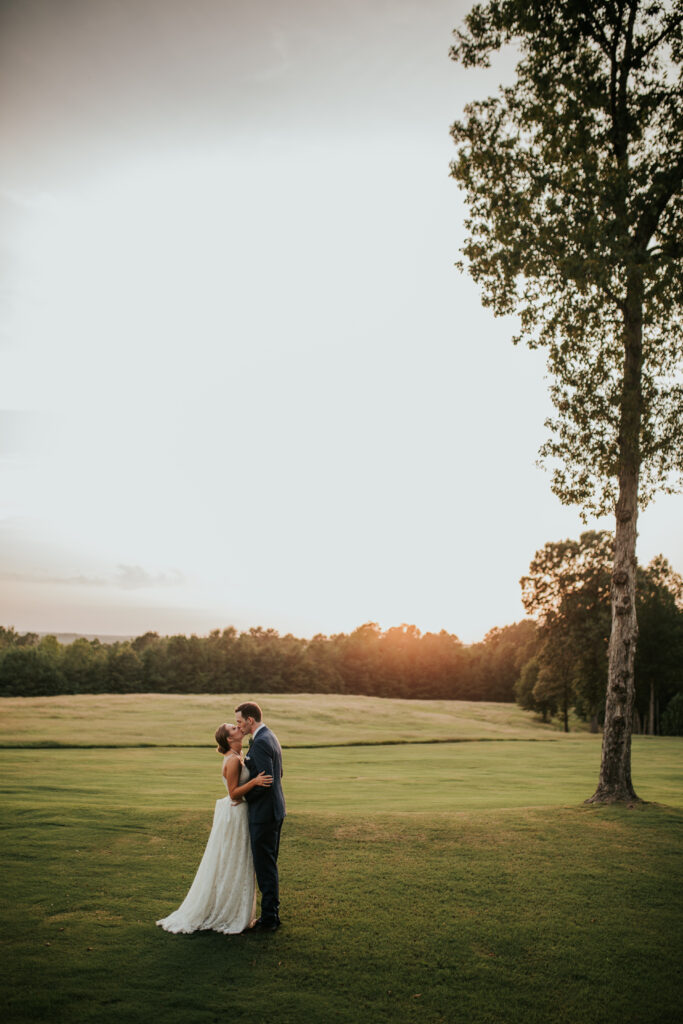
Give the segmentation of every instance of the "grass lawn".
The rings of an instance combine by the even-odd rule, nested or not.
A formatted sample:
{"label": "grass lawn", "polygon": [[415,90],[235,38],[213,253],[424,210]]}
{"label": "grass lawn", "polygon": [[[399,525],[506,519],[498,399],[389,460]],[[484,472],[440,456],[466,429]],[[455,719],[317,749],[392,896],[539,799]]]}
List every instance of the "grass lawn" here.
{"label": "grass lawn", "polygon": [[[208,748],[8,749],[2,751],[2,858],[6,897],[2,909],[3,1020],[11,1024],[47,1018],[54,1022],[147,1022],[158,1018],[181,1022],[261,1021],[265,1024],[392,1022],[499,1024],[668,1024],[677,1019],[681,1000],[681,841],[683,837],[683,740],[634,738],[635,789],[650,802],[630,809],[585,807],[580,802],[594,790],[600,753],[598,737],[549,734],[551,740],[289,750],[285,754],[287,815],[280,856],[284,926],[276,935],[226,936],[208,933],[174,937],[153,926],[155,919],[173,910],[185,895],[209,833],[214,800],[222,796],[218,757]],[[336,737],[337,697],[327,732],[321,725],[316,738]],[[88,725],[98,734],[97,711],[93,706]]]}
{"label": "grass lawn", "polygon": [[[410,815],[421,811],[451,815],[466,810],[577,805],[594,792],[600,760],[600,743],[596,736],[591,744],[585,740],[550,743],[519,741],[512,743],[471,742],[450,744],[293,749],[286,751],[284,780],[289,812],[357,814],[392,812]],[[214,800],[224,795],[220,774],[220,756],[211,748],[127,748],[119,749],[24,749],[0,751],[3,783],[3,803],[6,808],[44,806],[60,812],[80,808],[86,811],[100,803],[108,808],[155,812],[160,808],[179,812],[204,807],[208,822]],[[677,738],[633,738],[633,775],[637,793],[645,800],[683,807],[683,741]]]}
{"label": "grass lawn", "polygon": [[[443,739],[560,739],[558,724],[544,724],[515,705],[488,702],[403,700],[341,695],[284,695],[264,694],[250,697],[262,705],[265,717],[284,746],[319,745],[378,742],[420,742],[437,736]],[[0,747],[46,743],[73,745],[203,745],[210,742],[219,723],[234,720],[233,708],[250,695],[106,694],[32,698],[0,698]]]}

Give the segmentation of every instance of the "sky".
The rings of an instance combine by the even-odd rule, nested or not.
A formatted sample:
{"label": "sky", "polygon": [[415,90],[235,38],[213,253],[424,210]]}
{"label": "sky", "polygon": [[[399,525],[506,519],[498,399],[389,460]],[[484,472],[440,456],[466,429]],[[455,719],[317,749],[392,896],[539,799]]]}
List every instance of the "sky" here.
{"label": "sky", "polygon": [[[110,634],[185,633],[262,625],[301,636],[347,632],[367,621],[455,633],[466,643],[524,616],[518,584],[537,548],[586,530],[577,509],[561,506],[536,458],[550,410],[543,354],[513,347],[514,318],[493,319],[473,282],[454,267],[465,236],[463,198],[447,172],[454,153],[448,130],[467,101],[488,95],[514,74],[514,54],[503,54],[486,70],[464,70],[448,59],[451,33],[470,8],[469,0],[288,0],[5,0],[0,9],[0,260],[0,624],[24,630]],[[683,572],[683,498],[662,496],[640,516],[639,557],[644,564],[660,552]]]}

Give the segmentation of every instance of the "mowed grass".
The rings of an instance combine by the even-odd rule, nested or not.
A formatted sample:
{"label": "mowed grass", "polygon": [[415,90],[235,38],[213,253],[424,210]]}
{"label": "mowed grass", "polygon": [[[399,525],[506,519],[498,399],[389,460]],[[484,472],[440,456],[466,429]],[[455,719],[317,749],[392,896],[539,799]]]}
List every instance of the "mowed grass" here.
{"label": "mowed grass", "polygon": [[264,716],[284,746],[318,745],[381,742],[414,742],[437,737],[444,740],[561,738],[557,725],[544,724],[515,705],[487,702],[406,700],[337,695],[255,695],[108,694],[34,698],[0,698],[0,746],[59,744],[67,745],[203,745],[210,742],[219,723],[234,720],[234,708],[245,699],[254,699],[264,708]]}
{"label": "mowed grass", "polygon": [[160,1018],[186,1023],[259,1020],[267,1024],[388,1022],[538,1024],[667,1024],[677,1019],[681,997],[681,841],[683,837],[683,740],[634,738],[635,789],[650,803],[629,808],[591,808],[580,803],[594,788],[601,750],[598,736],[555,740],[287,749],[285,783],[289,809],[280,852],[283,927],[276,935],[224,936],[208,933],[174,937],[156,928],[153,921],[176,907],[187,892],[210,830],[214,800],[223,796],[219,757],[210,749],[135,748],[121,749],[8,749],[1,751],[3,806],[1,841],[6,899],[2,909],[3,1020],[11,1024],[43,1018],[56,1022],[146,1022]]}
{"label": "mowed grass", "polygon": [[[600,743],[596,737],[593,742],[538,743],[524,740],[508,744],[483,742],[296,749],[286,750],[284,787],[290,814],[378,814],[389,812],[407,815],[423,812],[451,815],[466,810],[580,805],[595,789],[600,761]],[[90,808],[100,800],[110,809],[153,812],[159,809],[178,812],[203,807],[209,824],[214,800],[225,794],[220,775],[221,757],[211,748],[125,748],[121,749],[24,749],[0,751],[2,770],[2,802],[6,808],[41,806],[58,812]],[[683,741],[677,738],[633,738],[633,779],[639,796],[645,800],[683,808]]]}
{"label": "mowed grass", "polygon": [[169,935],[154,927],[154,920],[174,909],[186,892],[208,830],[205,810],[180,814],[109,811],[103,808],[57,820],[49,813],[13,811],[6,823],[4,862],[13,897],[4,915],[5,1021],[146,1022],[157,1018],[188,1022],[240,1021],[291,1022],[422,1021],[477,1022],[674,1022],[679,1008],[680,916],[677,902],[683,817],[679,811],[651,806],[638,809],[566,809],[463,813],[449,821],[424,815],[292,815],[286,824],[280,855],[284,926],[275,936]]}

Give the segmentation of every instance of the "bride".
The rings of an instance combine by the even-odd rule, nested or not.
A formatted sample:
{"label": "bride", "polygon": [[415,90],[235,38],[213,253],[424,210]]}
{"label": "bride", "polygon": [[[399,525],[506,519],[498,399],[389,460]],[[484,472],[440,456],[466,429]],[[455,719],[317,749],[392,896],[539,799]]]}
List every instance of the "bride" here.
{"label": "bride", "polygon": [[171,933],[186,933],[207,929],[225,933],[239,933],[248,927],[254,916],[256,899],[253,864],[250,843],[247,807],[241,798],[255,786],[271,786],[273,777],[262,772],[249,781],[249,771],[242,763],[241,754],[243,735],[235,725],[222,724],[216,732],[217,751],[223,755],[222,777],[230,795],[216,802],[212,829],[201,862],[186,898],[178,909],[155,923]]}

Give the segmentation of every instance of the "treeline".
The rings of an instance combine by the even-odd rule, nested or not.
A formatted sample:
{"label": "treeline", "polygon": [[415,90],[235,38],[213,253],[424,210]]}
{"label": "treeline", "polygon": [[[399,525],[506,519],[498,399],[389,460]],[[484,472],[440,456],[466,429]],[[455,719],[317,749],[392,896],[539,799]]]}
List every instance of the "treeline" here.
{"label": "treeline", "polygon": [[447,631],[422,634],[414,625],[402,625],[382,632],[376,623],[367,623],[350,633],[303,639],[259,627],[238,633],[233,627],[213,631],[206,637],[177,635],[166,637],[150,632],[126,642],[105,643],[80,638],[69,644],[60,644],[54,636],[19,634],[12,628],[0,628],[0,696],[35,696],[83,693],[200,693],[245,692],[292,693],[299,692],[340,693],[406,698],[514,701],[514,684],[537,646],[537,631],[534,622],[527,620],[489,632],[482,642],[467,646]]}

